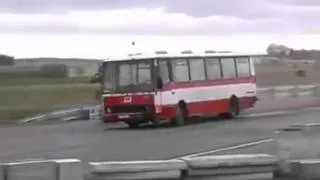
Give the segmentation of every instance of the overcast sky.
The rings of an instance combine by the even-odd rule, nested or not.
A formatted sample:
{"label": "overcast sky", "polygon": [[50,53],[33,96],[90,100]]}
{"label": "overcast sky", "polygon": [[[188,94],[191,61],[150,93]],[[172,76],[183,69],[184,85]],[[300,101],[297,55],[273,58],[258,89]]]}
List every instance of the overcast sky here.
{"label": "overcast sky", "polygon": [[[204,35],[211,38],[216,37],[237,36],[242,38],[249,35],[258,35],[266,39],[265,43],[276,41],[287,43],[289,39],[283,40],[288,37],[298,39],[307,36],[314,36],[320,34],[320,0],[314,0],[0,0],[0,34],[6,42],[8,46],[0,45],[5,52],[24,55],[19,47],[25,43],[22,39],[27,38],[37,41],[41,41],[41,46],[30,41],[28,48],[33,47],[46,48],[46,52],[50,52],[49,46],[59,48],[61,41],[71,47],[75,45],[65,39],[72,38],[79,43],[89,43],[102,44],[101,40],[114,34],[138,35],[148,37],[156,35],[161,36],[195,36]],[[309,48],[317,48],[318,44],[310,43]],[[104,38],[92,38],[88,40],[87,36],[99,36]],[[291,40],[289,45],[296,46],[296,41]],[[46,41],[51,36],[64,38],[62,39],[56,38]],[[235,43],[228,37],[229,44]],[[122,38],[121,42],[129,41],[130,37],[126,40]],[[94,48],[90,45],[82,48]],[[28,49],[23,52],[31,51]],[[164,41],[160,43],[169,43]]]}

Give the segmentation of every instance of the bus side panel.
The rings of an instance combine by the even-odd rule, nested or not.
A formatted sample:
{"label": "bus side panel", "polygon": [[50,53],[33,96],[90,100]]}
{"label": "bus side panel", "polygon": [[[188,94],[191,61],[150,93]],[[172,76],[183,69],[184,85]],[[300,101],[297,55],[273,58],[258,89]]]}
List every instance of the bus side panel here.
{"label": "bus side panel", "polygon": [[212,82],[214,81],[203,83],[205,82],[192,82],[175,84],[173,89],[168,89],[163,91],[162,96],[162,115],[171,118],[175,116],[175,108],[178,102],[182,100],[186,102],[188,106],[188,111],[191,116],[195,116],[217,114],[221,113],[228,112],[229,108],[229,101],[231,96],[234,95],[238,97],[240,107],[242,110],[253,106],[256,100],[256,87],[254,77],[251,77],[244,81],[230,80],[223,80]]}
{"label": "bus side panel", "polygon": [[[187,103],[190,116],[202,116],[213,115],[217,115],[221,113],[225,113],[228,112],[229,108],[229,99],[223,99],[219,100],[211,100],[199,102],[193,102]],[[165,119],[170,119],[175,117],[176,110],[174,105],[166,105],[162,106],[162,111],[161,116],[167,118]],[[254,106],[255,101],[256,97],[240,97],[239,100],[240,105],[240,109],[243,110]]]}

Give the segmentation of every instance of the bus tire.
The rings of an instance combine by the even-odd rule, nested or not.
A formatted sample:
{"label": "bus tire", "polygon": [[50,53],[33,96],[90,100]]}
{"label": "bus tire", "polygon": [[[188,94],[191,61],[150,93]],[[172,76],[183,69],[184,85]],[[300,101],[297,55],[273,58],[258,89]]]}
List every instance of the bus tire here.
{"label": "bus tire", "polygon": [[177,105],[176,110],[176,117],[174,119],[174,125],[178,126],[182,126],[185,122],[187,118],[188,115],[187,110],[186,104],[183,102],[181,102]]}
{"label": "bus tire", "polygon": [[229,108],[229,112],[227,114],[227,118],[230,119],[234,118],[238,116],[240,111],[239,105],[239,101],[237,97],[236,96],[232,96],[230,99]]}
{"label": "bus tire", "polygon": [[131,129],[135,129],[139,127],[139,123],[127,123],[128,127]]}

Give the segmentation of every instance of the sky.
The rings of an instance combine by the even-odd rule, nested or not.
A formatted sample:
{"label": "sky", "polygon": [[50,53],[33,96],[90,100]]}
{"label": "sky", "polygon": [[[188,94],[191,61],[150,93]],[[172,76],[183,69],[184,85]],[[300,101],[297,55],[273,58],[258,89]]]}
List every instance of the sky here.
{"label": "sky", "polygon": [[[320,0],[314,0],[112,0],[0,0],[0,52],[17,57],[35,57],[40,56],[96,58],[103,58],[113,55],[127,53],[131,51],[149,51],[162,49],[173,50],[197,49],[228,50],[251,52],[264,52],[268,44],[274,43],[283,44],[293,48],[320,49]],[[132,41],[136,41],[136,47],[131,46]]]}

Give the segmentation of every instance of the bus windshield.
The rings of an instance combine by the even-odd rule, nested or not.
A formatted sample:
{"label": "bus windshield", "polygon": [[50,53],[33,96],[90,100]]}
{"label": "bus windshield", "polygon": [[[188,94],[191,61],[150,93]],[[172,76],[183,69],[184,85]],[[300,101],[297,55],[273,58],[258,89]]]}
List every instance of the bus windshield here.
{"label": "bus windshield", "polygon": [[142,61],[136,61],[106,62],[104,69],[104,89],[108,91],[117,92],[126,92],[145,91],[152,90],[153,85],[152,80],[152,62],[154,61],[148,60],[144,60]]}

